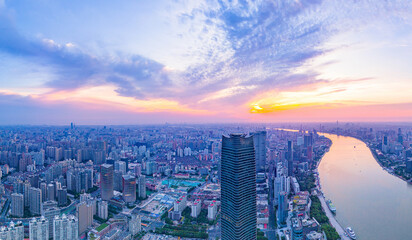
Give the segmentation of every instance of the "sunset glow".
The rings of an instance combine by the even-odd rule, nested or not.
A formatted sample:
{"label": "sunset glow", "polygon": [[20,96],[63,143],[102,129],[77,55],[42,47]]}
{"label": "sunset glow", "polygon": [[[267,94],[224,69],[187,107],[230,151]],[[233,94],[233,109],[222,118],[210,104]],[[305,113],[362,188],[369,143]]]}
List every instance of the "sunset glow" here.
{"label": "sunset glow", "polygon": [[412,5],[407,1],[355,1],[254,1],[242,3],[203,1],[181,1],[131,2],[118,4],[75,1],[70,4],[48,0],[39,2],[0,0],[0,109],[8,114],[0,119],[0,124],[25,123],[26,116],[35,116],[38,120],[53,124],[63,124],[65,120],[56,116],[69,116],[73,122],[93,123],[95,116],[110,123],[114,115],[121,114],[126,123],[202,122],[307,121],[368,121],[374,117],[379,121],[412,121],[412,71],[410,65],[412,61]]}

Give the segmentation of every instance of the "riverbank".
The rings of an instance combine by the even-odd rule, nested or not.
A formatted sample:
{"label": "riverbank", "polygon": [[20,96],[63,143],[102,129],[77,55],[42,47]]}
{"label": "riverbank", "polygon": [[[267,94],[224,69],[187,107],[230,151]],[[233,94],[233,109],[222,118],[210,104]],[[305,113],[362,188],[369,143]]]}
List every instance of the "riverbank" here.
{"label": "riverbank", "polygon": [[[345,134],[340,135],[338,136],[350,137],[354,138],[364,143],[370,151],[373,157],[380,167],[385,171],[391,175],[396,177],[400,179],[409,184],[411,183],[410,180],[406,179],[401,176],[396,174],[394,170],[390,171],[390,170],[388,167],[384,166],[382,162],[379,159],[376,152],[377,149],[373,148],[370,147],[371,143],[368,142],[357,136]],[[330,134],[335,134],[333,133],[327,133]]]}
{"label": "riverbank", "polygon": [[318,195],[318,197],[321,203],[322,207],[326,214],[326,215],[329,219],[330,224],[334,227],[336,231],[339,235],[341,239],[342,240],[350,240],[350,238],[346,236],[345,237],[345,232],[343,228],[338,222],[333,214],[329,209],[327,206],[327,204],[323,195]]}

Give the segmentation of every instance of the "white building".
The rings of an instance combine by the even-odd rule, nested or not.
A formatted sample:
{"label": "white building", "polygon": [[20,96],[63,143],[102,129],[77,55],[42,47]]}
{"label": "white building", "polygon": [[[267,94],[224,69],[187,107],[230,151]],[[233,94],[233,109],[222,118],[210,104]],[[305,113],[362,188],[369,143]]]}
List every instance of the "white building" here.
{"label": "white building", "polygon": [[99,217],[106,220],[108,217],[108,205],[107,201],[102,201],[98,203],[98,217]]}
{"label": "white building", "polygon": [[[42,216],[43,216],[48,220],[49,224],[49,238],[52,238],[53,236],[53,221],[55,217],[60,215],[60,209],[54,206],[53,207],[45,208],[43,206],[42,212]],[[57,207],[57,202],[56,205]]]}
{"label": "white building", "polygon": [[129,222],[129,231],[131,234],[133,236],[139,232],[141,231],[141,217],[138,215],[132,215],[132,217],[130,221]]}
{"label": "white building", "polygon": [[61,217],[57,216],[54,218],[53,227],[53,239],[56,240],[64,240],[68,239],[73,240],[78,240],[78,234],[79,236],[78,227],[78,219],[72,215],[66,216],[64,213]]}
{"label": "white building", "polygon": [[189,147],[185,147],[184,150],[184,155],[187,156],[191,156],[192,154],[191,152],[191,148]]}
{"label": "white building", "polygon": [[174,202],[174,211],[179,212],[181,213],[186,207],[187,201],[187,197],[183,195],[184,196],[182,196]]}
{"label": "white building", "polygon": [[35,218],[32,219],[29,223],[29,239],[32,240],[48,240],[49,238],[49,223],[47,219],[43,216],[42,217],[37,219]]}
{"label": "white building", "polygon": [[191,217],[196,218],[199,216],[201,209],[201,201],[200,199],[196,199],[193,203],[191,207]]}
{"label": "white building", "polygon": [[210,220],[214,220],[216,218],[217,210],[217,206],[216,201],[213,201],[213,202],[209,204],[208,209],[208,219]]}
{"label": "white building", "polygon": [[124,161],[116,161],[114,166],[114,170],[117,171],[123,172],[122,173],[122,175],[125,175],[127,173],[126,164]]}
{"label": "white building", "polygon": [[0,229],[0,239],[3,240],[24,240],[24,227],[21,221],[20,221],[15,224],[14,222],[10,222],[9,226],[8,227],[2,226]]}

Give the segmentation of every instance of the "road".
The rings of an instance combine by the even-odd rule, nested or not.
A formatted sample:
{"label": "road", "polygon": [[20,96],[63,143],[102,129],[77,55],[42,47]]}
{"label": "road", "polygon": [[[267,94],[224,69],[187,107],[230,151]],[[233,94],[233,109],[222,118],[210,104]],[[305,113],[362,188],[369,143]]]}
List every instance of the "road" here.
{"label": "road", "polygon": [[345,236],[345,232],[341,225],[338,223],[335,217],[328,207],[324,197],[322,195],[318,195],[320,201],[323,209],[328,217],[331,224],[336,230],[340,236],[342,240],[351,240],[349,237]]}

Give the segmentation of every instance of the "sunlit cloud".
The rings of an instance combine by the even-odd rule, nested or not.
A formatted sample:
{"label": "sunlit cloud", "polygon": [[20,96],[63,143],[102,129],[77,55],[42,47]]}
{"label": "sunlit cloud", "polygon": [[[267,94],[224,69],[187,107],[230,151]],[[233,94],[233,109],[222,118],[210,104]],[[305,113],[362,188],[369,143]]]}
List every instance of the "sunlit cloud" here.
{"label": "sunlit cloud", "polygon": [[[412,72],[409,65],[412,36],[412,2],[399,0],[389,1],[320,1],[306,0],[246,1],[184,0],[117,3],[115,8],[110,2],[83,2],[73,1],[69,4],[53,1],[22,4],[18,1],[0,1],[0,87],[4,106],[15,104],[22,108],[16,99],[24,99],[25,103],[52,112],[53,107],[62,104],[93,111],[118,110],[126,114],[164,113],[185,116],[182,121],[201,116],[215,122],[226,117],[237,120],[252,121],[258,119],[259,115],[311,119],[312,109],[341,116],[337,108],[410,104],[412,97],[405,89],[412,88]],[[403,110],[394,112],[393,118],[404,114]]]}

